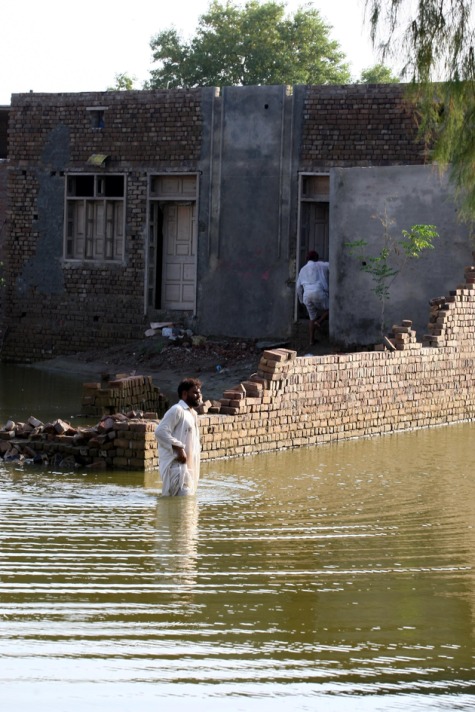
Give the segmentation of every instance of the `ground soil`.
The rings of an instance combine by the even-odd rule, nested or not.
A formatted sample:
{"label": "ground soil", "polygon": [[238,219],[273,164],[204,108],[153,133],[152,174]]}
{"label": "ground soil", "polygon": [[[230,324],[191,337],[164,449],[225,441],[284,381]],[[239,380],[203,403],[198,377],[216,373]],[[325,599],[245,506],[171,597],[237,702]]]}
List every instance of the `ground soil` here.
{"label": "ground soil", "polygon": [[247,379],[256,372],[263,350],[267,348],[278,347],[294,348],[301,356],[305,353],[327,353],[333,351],[325,336],[313,346],[300,349],[288,342],[264,342],[233,339],[222,339],[206,338],[197,344],[190,341],[173,342],[159,335],[154,336],[104,349],[92,348],[87,351],[70,355],[58,356],[49,360],[35,363],[34,367],[49,370],[57,370],[82,377],[84,382],[100,381],[103,374],[115,375],[120,374],[150,375],[163,393],[172,398],[176,393],[177,385],[183,377],[196,377],[202,381],[202,390],[204,399],[220,399],[225,390]]}

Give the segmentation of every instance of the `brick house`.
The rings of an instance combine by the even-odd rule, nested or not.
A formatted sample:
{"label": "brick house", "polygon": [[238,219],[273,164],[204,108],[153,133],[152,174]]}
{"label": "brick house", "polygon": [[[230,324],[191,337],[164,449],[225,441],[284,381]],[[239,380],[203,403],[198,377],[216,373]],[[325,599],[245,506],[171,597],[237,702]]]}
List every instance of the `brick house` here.
{"label": "brick house", "polygon": [[388,313],[395,318],[425,319],[427,300],[453,285],[471,253],[466,230],[457,223],[449,184],[434,171],[418,138],[413,111],[404,100],[402,85],[350,85],[346,86],[274,86],[64,94],[14,94],[9,109],[8,177],[8,229],[5,260],[5,330],[2,353],[5,360],[28,361],[140,337],[151,321],[179,321],[197,333],[248,338],[290,338],[299,315],[294,291],[296,274],[308,249],[316,249],[331,262],[330,332],[333,339],[343,345],[373,343],[377,335],[378,308],[371,296],[371,284],[349,255],[344,242],[363,236],[371,247],[382,240],[377,217],[387,213],[398,229],[425,222],[435,223],[442,237],[422,269],[401,279]]}
{"label": "brick house", "polygon": [[[6,234],[7,194],[7,136],[9,107],[5,106],[0,106],[0,279],[3,275],[4,245]],[[4,290],[0,287],[0,346],[2,342],[2,335],[4,331],[3,317],[4,311]]]}

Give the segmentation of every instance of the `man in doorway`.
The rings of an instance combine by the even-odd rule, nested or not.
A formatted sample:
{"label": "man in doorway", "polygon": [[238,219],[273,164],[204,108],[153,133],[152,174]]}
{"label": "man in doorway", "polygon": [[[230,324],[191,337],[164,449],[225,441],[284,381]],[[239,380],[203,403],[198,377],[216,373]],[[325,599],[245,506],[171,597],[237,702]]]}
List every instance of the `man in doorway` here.
{"label": "man in doorway", "polygon": [[197,488],[200,472],[200,438],[196,408],[202,403],[201,388],[201,382],[193,378],[186,378],[178,385],[178,392],[179,402],[171,407],[165,414],[154,432],[158,444],[159,468],[162,484],[162,496],[181,496],[194,494]]}
{"label": "man in doorway", "polygon": [[[329,310],[329,262],[319,261],[319,256],[317,252],[312,250],[307,254],[307,262],[300,270],[297,283],[297,294],[299,301],[305,305],[309,316],[309,338],[310,344],[314,344],[315,334],[315,328],[319,328],[324,321],[328,318]],[[316,318],[320,312],[319,319]]]}

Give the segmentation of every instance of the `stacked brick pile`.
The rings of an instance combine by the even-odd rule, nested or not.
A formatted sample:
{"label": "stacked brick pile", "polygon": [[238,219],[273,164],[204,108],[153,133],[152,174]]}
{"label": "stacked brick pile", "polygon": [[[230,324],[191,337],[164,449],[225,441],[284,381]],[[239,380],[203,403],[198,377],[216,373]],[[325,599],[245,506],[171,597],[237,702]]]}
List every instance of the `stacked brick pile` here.
{"label": "stacked brick pile", "polygon": [[412,320],[403,320],[400,325],[393,325],[392,327],[391,334],[385,338],[383,343],[375,345],[375,351],[383,351],[388,348],[392,350],[406,351],[409,350],[417,350],[421,348],[421,344],[417,340],[417,336],[416,332],[412,327]]}
{"label": "stacked brick pile", "polygon": [[263,403],[267,402],[264,390],[263,379],[254,374],[248,380],[241,383],[236,387],[226,390],[220,400],[220,407],[219,411],[221,414],[234,415],[241,413],[249,413],[254,412],[255,408]]}
{"label": "stacked brick pile", "polygon": [[456,346],[468,338],[471,342],[471,331],[473,327],[473,315],[469,306],[475,297],[475,266],[467,266],[464,272],[465,281],[459,285],[455,290],[450,292],[449,297],[442,297],[432,300],[427,334],[423,338],[423,345],[432,347],[449,346]]}
{"label": "stacked brick pile", "polygon": [[111,381],[108,377],[104,377],[102,383],[84,383],[81,405],[81,411],[83,415],[100,417],[106,414],[124,413],[132,410],[153,411],[157,412],[158,416],[162,417],[168,407],[168,400],[153,383],[151,376],[118,374]]}

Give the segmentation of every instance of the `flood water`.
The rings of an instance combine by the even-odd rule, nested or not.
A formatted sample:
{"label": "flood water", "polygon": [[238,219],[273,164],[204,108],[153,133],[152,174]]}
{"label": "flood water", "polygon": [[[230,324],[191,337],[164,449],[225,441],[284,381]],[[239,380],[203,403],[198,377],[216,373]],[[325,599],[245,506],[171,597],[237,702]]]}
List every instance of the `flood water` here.
{"label": "flood water", "polygon": [[[67,473],[0,464],[0,682],[2,709],[68,712],[95,710],[115,712],[159,710],[212,712],[317,710],[323,712],[418,710],[473,710],[475,703],[475,485],[473,446],[474,425],[464,425],[205,464],[197,498],[161,499],[158,475],[135,472]],[[74,395],[69,394],[62,405],[71,411]]]}

